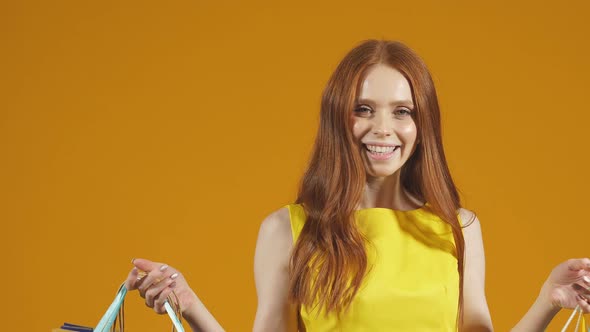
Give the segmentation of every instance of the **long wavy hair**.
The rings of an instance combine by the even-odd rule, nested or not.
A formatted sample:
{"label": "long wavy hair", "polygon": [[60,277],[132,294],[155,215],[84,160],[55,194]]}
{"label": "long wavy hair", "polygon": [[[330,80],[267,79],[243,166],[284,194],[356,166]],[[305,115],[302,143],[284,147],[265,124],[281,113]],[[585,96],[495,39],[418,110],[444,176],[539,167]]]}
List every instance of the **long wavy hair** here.
{"label": "long wavy hair", "polygon": [[366,170],[361,154],[360,143],[353,136],[351,115],[354,109],[362,81],[369,67],[378,64],[389,65],[403,74],[411,86],[415,111],[413,117],[417,127],[419,143],[411,156],[400,170],[401,183],[404,189],[422,201],[429,203],[429,209],[452,227],[456,251],[459,286],[458,321],[462,319],[464,251],[464,238],[457,214],[460,207],[460,198],[450,174],[443,149],[439,105],[433,81],[425,64],[416,53],[400,42],[376,40],[366,40],[350,51],[339,64],[329,80],[322,96],[319,128],[308,167],[301,181],[297,202],[302,204],[307,218],[293,251],[290,264],[290,300],[299,305],[318,306],[326,312],[342,313],[348,308],[356,295],[367,272],[368,265],[364,237],[356,227],[354,214],[361,201],[366,186]]}

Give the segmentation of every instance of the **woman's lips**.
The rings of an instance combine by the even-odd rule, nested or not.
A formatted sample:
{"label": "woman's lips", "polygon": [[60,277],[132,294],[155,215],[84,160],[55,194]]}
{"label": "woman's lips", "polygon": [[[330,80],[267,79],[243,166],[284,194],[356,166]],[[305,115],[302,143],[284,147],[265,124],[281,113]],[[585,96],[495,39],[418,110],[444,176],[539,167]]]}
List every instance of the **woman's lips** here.
{"label": "woman's lips", "polygon": [[398,151],[400,147],[399,145],[374,145],[364,144],[365,149],[367,150],[368,154],[372,159],[377,160],[387,160],[391,158]]}

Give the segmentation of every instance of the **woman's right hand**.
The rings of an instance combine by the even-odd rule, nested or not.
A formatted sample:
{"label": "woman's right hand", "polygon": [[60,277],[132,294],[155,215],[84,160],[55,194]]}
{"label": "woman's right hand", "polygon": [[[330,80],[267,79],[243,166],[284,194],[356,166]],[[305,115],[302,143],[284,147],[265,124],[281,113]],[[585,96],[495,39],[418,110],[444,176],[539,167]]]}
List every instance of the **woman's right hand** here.
{"label": "woman's right hand", "polygon": [[128,291],[137,289],[141,295],[145,300],[146,305],[154,310],[157,314],[162,314],[166,313],[164,305],[169,295],[174,292],[179,302],[180,308],[183,315],[193,306],[198,303],[198,299],[196,295],[189,286],[184,277],[179,271],[165,264],[137,258],[132,261],[135,267],[131,270],[125,282],[125,286]]}

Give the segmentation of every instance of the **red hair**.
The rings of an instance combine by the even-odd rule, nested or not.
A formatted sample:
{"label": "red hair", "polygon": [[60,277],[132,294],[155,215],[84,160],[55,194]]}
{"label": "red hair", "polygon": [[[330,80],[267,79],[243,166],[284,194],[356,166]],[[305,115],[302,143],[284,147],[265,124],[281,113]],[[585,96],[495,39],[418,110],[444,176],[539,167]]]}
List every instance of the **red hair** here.
{"label": "red hair", "polygon": [[308,167],[302,179],[297,200],[303,206],[307,218],[293,251],[290,267],[290,299],[296,304],[308,306],[317,305],[328,312],[341,312],[348,308],[360,287],[368,268],[365,240],[355,224],[354,214],[362,198],[366,182],[366,172],[359,145],[352,132],[351,115],[354,109],[362,81],[368,68],[377,64],[386,64],[403,74],[411,86],[415,111],[413,116],[418,130],[418,138],[420,142],[407,162],[402,166],[400,175],[403,188],[421,200],[429,203],[430,209],[452,227],[454,237],[459,276],[459,320],[462,316],[464,249],[464,238],[457,214],[460,207],[459,195],[450,174],[443,149],[439,106],[437,96],[431,76],[424,62],[410,48],[399,42],[368,40],[351,50],[340,63],[329,80],[322,96],[319,128]]}

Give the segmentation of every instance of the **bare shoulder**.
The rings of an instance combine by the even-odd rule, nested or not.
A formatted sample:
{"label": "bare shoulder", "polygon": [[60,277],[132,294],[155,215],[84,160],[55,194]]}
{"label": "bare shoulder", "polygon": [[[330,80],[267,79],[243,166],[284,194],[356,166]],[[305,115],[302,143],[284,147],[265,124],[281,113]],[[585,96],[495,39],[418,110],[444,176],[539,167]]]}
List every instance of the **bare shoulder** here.
{"label": "bare shoulder", "polygon": [[464,228],[469,228],[474,225],[474,228],[480,228],[479,221],[476,214],[472,211],[464,208],[459,208],[458,212],[460,219],[461,222]]}
{"label": "bare shoulder", "polygon": [[292,244],[292,240],[289,211],[287,208],[281,208],[267,216],[261,223],[254,258],[254,272],[256,288],[258,299],[258,304],[253,331],[277,331],[284,332],[297,330],[297,314],[296,307],[290,304],[288,300],[289,286],[289,264]]}
{"label": "bare shoulder", "polygon": [[255,270],[260,272],[267,273],[269,269],[279,268],[280,269],[285,269],[287,268],[293,243],[290,222],[289,210],[285,207],[269,214],[262,222],[260,226],[256,247],[255,258]]}
{"label": "bare shoulder", "polygon": [[465,243],[465,257],[463,289],[464,289],[463,316],[463,322],[461,330],[493,331],[490,315],[485,294],[485,255],[480,222],[476,214],[468,209],[460,208],[458,212],[460,218],[463,225],[463,232]]}
{"label": "bare shoulder", "polygon": [[287,207],[283,207],[269,214],[261,223],[259,232],[258,241],[268,241],[286,244],[292,245],[292,235],[289,211]]}
{"label": "bare shoulder", "polygon": [[472,245],[481,246],[482,238],[481,224],[477,216],[474,212],[464,208],[459,208],[459,215],[463,228],[463,233],[467,247],[474,247]]}
{"label": "bare shoulder", "polygon": [[477,216],[474,212],[464,208],[460,208],[458,213],[463,227],[463,233],[465,240],[466,246],[468,250],[472,251],[474,246],[478,247],[482,246],[482,238],[481,225],[479,220]]}

